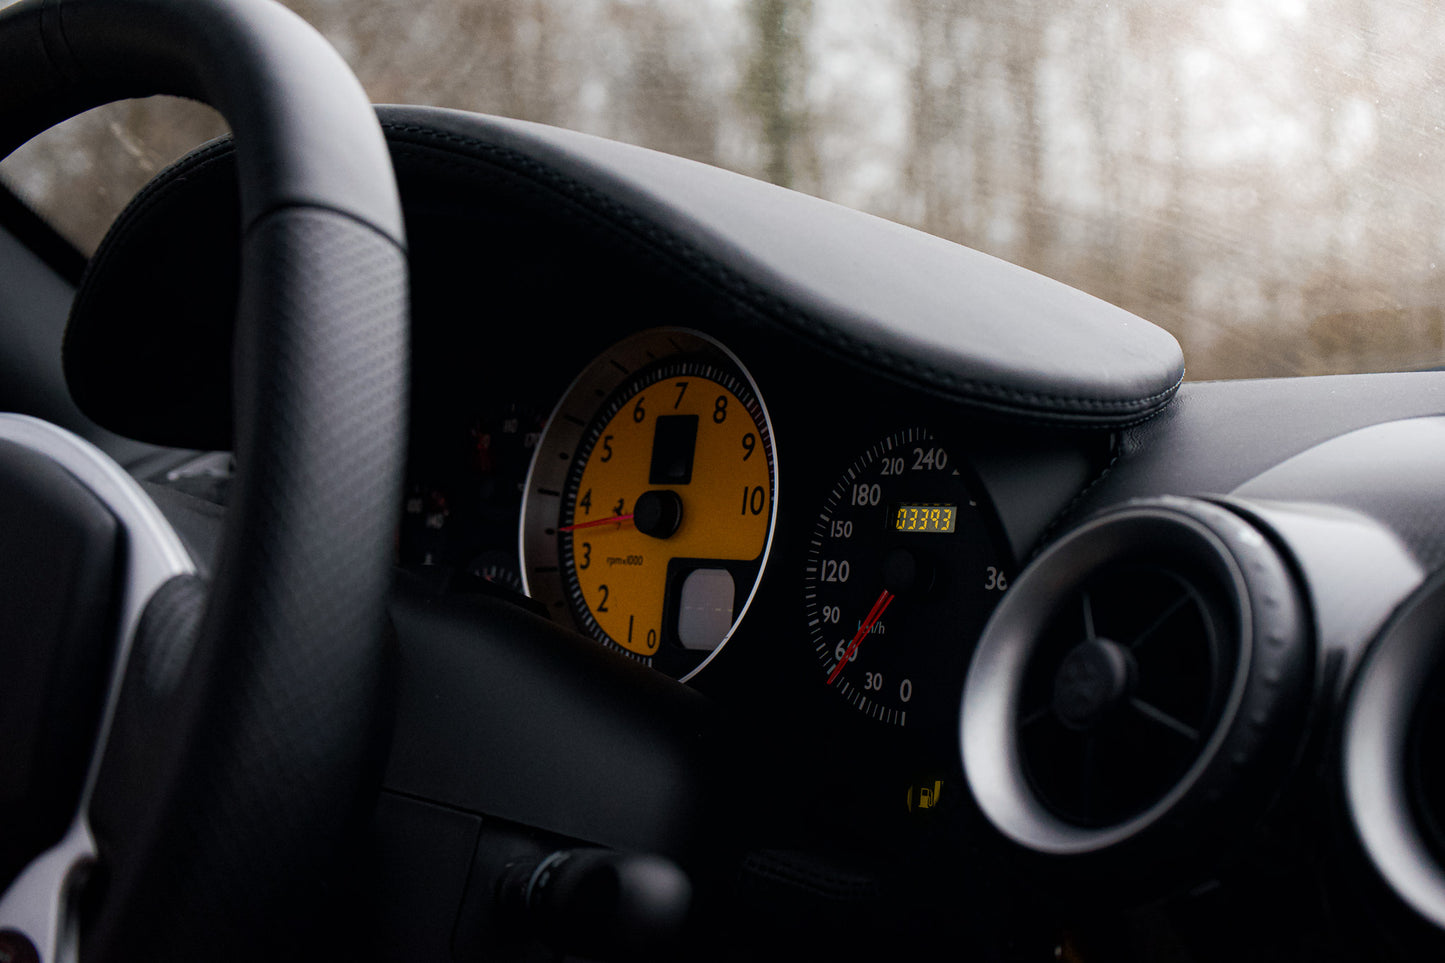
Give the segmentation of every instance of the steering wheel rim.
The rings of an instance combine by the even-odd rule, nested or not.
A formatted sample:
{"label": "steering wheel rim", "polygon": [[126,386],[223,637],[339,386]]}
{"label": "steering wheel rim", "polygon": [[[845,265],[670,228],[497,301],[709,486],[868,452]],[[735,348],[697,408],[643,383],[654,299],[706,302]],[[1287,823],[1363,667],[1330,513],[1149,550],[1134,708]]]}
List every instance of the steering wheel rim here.
{"label": "steering wheel rim", "polygon": [[[113,671],[110,700],[76,823],[93,829],[107,877],[84,944],[98,958],[237,958],[296,951],[290,928],[275,924],[275,914],[315,884],[342,842],[346,812],[367,783],[373,729],[382,695],[385,603],[405,452],[407,276],[401,214],[384,140],[366,96],[337,54],[303,20],[269,0],[23,0],[0,11],[0,157],[57,121],[111,100],[162,93],[192,97],[217,107],[236,133],[243,230],[233,403],[238,467],[215,576],[208,587],[189,575],[173,578],[151,597],[133,640],[120,640],[133,658]],[[31,934],[47,960],[65,952],[57,934]],[[158,662],[186,667],[184,672],[156,673]]]}

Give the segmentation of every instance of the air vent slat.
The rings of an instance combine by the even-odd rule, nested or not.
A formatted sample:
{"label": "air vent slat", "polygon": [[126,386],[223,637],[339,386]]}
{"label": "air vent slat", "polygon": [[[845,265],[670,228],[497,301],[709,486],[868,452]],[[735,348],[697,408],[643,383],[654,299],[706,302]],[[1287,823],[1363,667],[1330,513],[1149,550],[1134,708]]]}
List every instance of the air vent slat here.
{"label": "air vent slat", "polygon": [[1129,705],[1145,718],[1162,726],[1184,739],[1191,745],[1196,745],[1202,740],[1199,730],[1184,723],[1158,708],[1136,697],[1129,700]]}
{"label": "air vent slat", "polygon": [[1160,637],[1162,628],[1175,616],[1180,614],[1191,601],[1195,600],[1191,592],[1181,590],[1173,603],[1167,606],[1155,621],[1144,630],[1131,640],[1125,643],[1130,650],[1136,653],[1148,642]]}

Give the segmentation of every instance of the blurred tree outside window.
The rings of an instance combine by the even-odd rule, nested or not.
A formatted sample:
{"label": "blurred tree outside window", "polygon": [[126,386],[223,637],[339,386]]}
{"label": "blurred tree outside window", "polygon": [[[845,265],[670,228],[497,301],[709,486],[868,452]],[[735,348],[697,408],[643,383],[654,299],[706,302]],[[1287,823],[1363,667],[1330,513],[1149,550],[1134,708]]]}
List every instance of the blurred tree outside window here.
{"label": "blurred tree outside window", "polygon": [[[1417,368],[1445,363],[1445,156],[1441,126],[1445,106],[1445,20],[1428,0],[1133,0],[1105,5],[1081,0],[685,0],[290,0],[289,5],[324,32],[358,73],[373,100],[457,107],[564,126],[675,153],[818,195],[958,241],[1069,283],[1164,326],[1181,339],[1192,379]],[[37,139],[0,165],[0,177],[88,252],[135,189],[186,150],[225,130],[215,113],[181,100],[157,98],[103,107]]]}

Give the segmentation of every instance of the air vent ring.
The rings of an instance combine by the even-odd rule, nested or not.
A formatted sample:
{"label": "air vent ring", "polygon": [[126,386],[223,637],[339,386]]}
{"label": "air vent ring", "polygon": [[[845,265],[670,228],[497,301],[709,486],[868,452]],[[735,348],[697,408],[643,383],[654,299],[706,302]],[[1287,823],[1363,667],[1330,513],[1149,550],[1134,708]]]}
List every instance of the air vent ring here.
{"label": "air vent ring", "polygon": [[986,627],[969,669],[960,716],[960,738],[967,781],[984,814],[1005,837],[1028,849],[1051,856],[1106,852],[1169,825],[1189,837],[1204,821],[1225,822],[1261,799],[1298,742],[1309,695],[1312,663],[1306,613],[1288,565],[1259,531],[1229,509],[1197,499],[1162,498],[1136,502],[1086,523],[1050,547],[1020,575]]}
{"label": "air vent ring", "polygon": [[1445,821],[1445,795],[1439,775],[1440,759],[1422,760],[1421,753],[1437,754],[1444,736],[1440,703],[1445,697],[1445,575],[1437,575],[1401,606],[1366,655],[1354,682],[1343,725],[1342,757],[1346,809],[1370,862],[1399,898],[1436,927],[1445,929],[1445,840],[1440,822]]}

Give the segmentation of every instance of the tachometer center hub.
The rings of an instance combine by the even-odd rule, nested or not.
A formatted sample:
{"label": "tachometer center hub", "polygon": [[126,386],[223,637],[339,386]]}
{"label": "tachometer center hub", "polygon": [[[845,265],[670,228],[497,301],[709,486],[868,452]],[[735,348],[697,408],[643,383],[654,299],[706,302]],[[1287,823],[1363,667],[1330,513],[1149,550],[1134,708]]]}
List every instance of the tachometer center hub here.
{"label": "tachometer center hub", "polygon": [[643,534],[658,539],[667,539],[676,533],[681,523],[683,515],[683,508],[681,499],[677,492],[669,490],[651,490],[639,495],[635,503],[633,522],[636,529]]}

